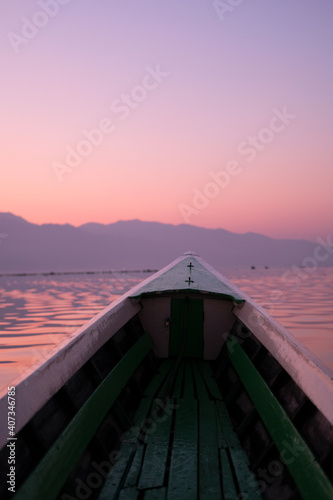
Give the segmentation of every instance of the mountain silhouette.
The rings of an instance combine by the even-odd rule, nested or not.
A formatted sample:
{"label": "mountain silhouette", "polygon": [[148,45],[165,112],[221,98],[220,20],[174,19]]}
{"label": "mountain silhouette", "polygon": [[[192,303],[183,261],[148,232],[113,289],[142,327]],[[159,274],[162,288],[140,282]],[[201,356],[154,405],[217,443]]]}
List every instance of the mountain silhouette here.
{"label": "mountain silhouette", "polygon": [[[92,222],[76,227],[69,224],[33,224],[18,216],[8,213],[0,213],[0,273],[92,271],[111,270],[157,269],[162,267],[188,250],[193,250],[216,268],[221,269],[228,267],[281,267],[309,265],[310,259],[314,259],[314,253],[319,244],[304,240],[274,239],[260,234],[252,233],[239,234],[222,229],[208,229],[186,224],[174,225],[136,220],[122,221],[106,225]],[[319,265],[333,265],[332,252],[327,259],[317,263]],[[323,249],[320,255],[325,255]]]}

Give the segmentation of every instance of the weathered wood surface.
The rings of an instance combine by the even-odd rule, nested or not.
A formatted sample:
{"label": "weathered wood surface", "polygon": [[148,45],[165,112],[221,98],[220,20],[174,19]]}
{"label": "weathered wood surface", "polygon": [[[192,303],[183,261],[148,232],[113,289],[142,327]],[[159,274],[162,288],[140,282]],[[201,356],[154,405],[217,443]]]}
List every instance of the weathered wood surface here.
{"label": "weathered wood surface", "polygon": [[111,472],[99,500],[114,500],[125,498],[136,498],[133,491],[140,492],[140,498],[149,499],[159,498],[170,500],[185,499],[218,500],[223,498],[231,500],[242,493],[252,500],[261,499],[254,477],[249,468],[247,456],[234,432],[220,392],[207,362],[184,360],[178,372],[171,398],[165,400],[165,390],[171,370],[170,361],[163,362],[156,376],[145,391],[146,403],[139,407],[140,418],[135,419],[137,430],[139,421],[144,414],[148,423],[144,428],[145,437],[135,444],[135,439],[131,441],[131,449],[126,440],[119,453],[119,459]]}
{"label": "weathered wood surface", "polygon": [[323,500],[332,500],[333,496],[333,489],[331,484],[305,442],[259,373],[238,342],[229,342],[228,345],[229,356],[233,364],[239,375],[242,382],[283,458],[286,451],[286,444],[291,443],[294,449],[298,450],[297,454],[290,460],[286,464],[302,496],[306,500],[311,500],[315,498],[319,498]]}
{"label": "weathered wood surface", "polygon": [[124,356],[82,407],[34,471],[15,495],[15,500],[38,500],[44,498],[50,500],[55,499],[77,461],[92,438],[103,419],[134,372],[151,349],[152,343],[150,336],[145,333]]}

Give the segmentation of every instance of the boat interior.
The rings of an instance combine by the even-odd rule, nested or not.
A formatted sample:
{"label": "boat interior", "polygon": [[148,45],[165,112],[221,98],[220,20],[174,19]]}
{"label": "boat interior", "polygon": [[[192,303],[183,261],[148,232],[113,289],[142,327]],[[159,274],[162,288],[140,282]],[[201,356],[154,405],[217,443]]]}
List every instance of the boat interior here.
{"label": "boat interior", "polygon": [[[201,300],[195,295],[172,297],[171,315],[163,316],[163,327],[169,327],[169,355],[164,357],[158,355],[163,346],[155,350],[154,333],[151,328],[154,323],[154,308],[141,306],[140,312],[125,323],[61,388],[30,420],[18,434],[17,455],[21,458],[17,471],[18,491],[14,498],[23,500],[59,498],[63,500],[78,499],[213,499],[332,499],[333,427],[270,353],[241,321],[233,316],[228,332],[220,325],[219,350],[206,349],[203,328]],[[182,336],[177,333],[178,326],[174,318],[177,314],[181,319]],[[220,307],[232,309],[232,300]],[[150,322],[144,319],[149,311]]]}

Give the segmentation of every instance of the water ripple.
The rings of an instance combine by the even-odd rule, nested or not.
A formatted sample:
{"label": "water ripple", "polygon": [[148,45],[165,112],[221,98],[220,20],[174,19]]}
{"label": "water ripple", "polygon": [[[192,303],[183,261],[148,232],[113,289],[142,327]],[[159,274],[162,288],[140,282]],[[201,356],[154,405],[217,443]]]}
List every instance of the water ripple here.
{"label": "water ripple", "polygon": [[[8,384],[43,357],[47,356],[50,350],[67,336],[71,335],[82,325],[111,302],[149,275],[140,273],[127,274],[119,273],[108,275],[74,275],[4,277],[0,277],[0,366],[0,388]],[[288,285],[283,279],[286,269],[224,270],[223,274],[236,284],[261,305],[325,363],[333,369],[333,268],[321,268],[299,283],[297,287]]]}

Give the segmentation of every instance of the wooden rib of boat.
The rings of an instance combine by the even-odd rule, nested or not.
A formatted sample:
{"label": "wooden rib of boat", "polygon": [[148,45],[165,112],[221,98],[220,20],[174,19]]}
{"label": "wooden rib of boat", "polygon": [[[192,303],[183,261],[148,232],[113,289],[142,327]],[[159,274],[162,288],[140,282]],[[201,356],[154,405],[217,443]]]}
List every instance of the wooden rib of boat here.
{"label": "wooden rib of boat", "polygon": [[[333,397],[332,372],[324,366],[258,305],[196,255],[189,252],[129,291],[94,318],[14,384],[16,389],[15,495],[8,491],[8,435],[6,425],[2,425],[0,439],[1,486],[0,497],[18,500],[125,499],[280,499],[333,499]],[[1,415],[7,415],[7,392],[0,401]]]}

